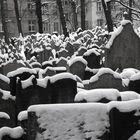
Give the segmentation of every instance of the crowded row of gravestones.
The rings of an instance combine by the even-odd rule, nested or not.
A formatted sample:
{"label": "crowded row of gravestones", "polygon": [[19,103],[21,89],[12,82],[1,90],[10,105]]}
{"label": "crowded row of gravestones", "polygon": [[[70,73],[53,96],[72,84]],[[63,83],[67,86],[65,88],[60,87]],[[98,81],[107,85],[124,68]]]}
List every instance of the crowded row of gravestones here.
{"label": "crowded row of gravestones", "polygon": [[[139,46],[140,42],[139,36],[135,33],[130,22],[128,21],[123,21],[120,27],[112,33],[110,39],[104,49],[103,47],[106,40],[105,36],[101,36],[101,29],[91,31],[77,32],[75,37],[71,37],[64,41],[60,38],[52,36],[38,35],[25,38],[20,37],[16,42],[12,42],[13,46],[11,44],[8,48],[3,43],[0,72],[0,138],[3,140],[15,139],[24,140],[64,140],[68,139],[75,140],[135,140],[140,139],[139,125],[140,115],[140,90],[139,86],[140,82]],[[35,50],[33,53],[31,49]],[[45,46],[49,44],[51,46]]]}

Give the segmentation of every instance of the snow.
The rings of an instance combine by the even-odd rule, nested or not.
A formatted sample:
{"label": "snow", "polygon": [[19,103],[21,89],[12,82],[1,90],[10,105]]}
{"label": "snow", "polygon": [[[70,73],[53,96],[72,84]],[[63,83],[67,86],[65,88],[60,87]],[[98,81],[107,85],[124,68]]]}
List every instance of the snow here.
{"label": "snow", "polygon": [[113,101],[108,104],[108,109],[109,111],[113,108],[115,107],[116,108],[121,112],[130,112],[134,110],[136,110],[136,114],[134,115],[138,115],[138,113],[140,109],[140,99],[135,99],[137,100],[122,101],[124,102],[120,101]]}
{"label": "snow", "polygon": [[46,130],[41,133],[38,132],[36,139],[42,140],[47,139],[51,139],[56,140],[60,139],[67,140],[65,139],[78,140],[89,139],[98,140],[98,137],[102,136],[109,127],[109,118],[107,112],[107,106],[104,104],[99,104],[101,103],[95,104],[78,104],[74,103],[76,104],[57,104],[41,105],[37,105],[31,106],[28,108],[28,112],[35,112],[38,118],[37,121],[38,122],[41,129],[45,129]]}
{"label": "snow", "polygon": [[66,72],[58,74],[57,74],[51,77],[50,78],[50,82],[53,83],[54,83],[59,80],[64,79],[72,79],[76,81],[76,76],[73,75],[73,74]]}
{"label": "snow", "polygon": [[26,80],[22,80],[21,83],[22,89],[24,89],[32,85],[33,85],[32,81],[35,77],[33,74],[31,77]]}
{"label": "snow", "polygon": [[33,69],[22,67],[20,68],[17,69],[17,70],[9,72],[7,75],[7,77],[14,77],[16,75],[24,73],[22,72],[27,72],[32,74],[36,74],[36,71]]}
{"label": "snow", "polygon": [[135,74],[136,73],[132,70],[124,70],[120,75],[122,79],[130,79],[131,76]]}
{"label": "snow", "polygon": [[140,130],[137,130],[136,133],[135,133],[127,140],[140,140]]}
{"label": "snow", "polygon": [[24,134],[24,130],[19,126],[14,128],[4,127],[0,128],[0,140],[2,140],[2,137],[6,135],[8,135],[12,138],[18,139],[19,138]]}
{"label": "snow", "polygon": [[110,39],[106,45],[105,48],[110,49],[110,48],[112,45],[114,40],[122,31],[124,27],[123,26],[129,23],[131,23],[131,21],[127,20],[122,20],[121,23],[121,25],[114,31],[109,34],[111,34],[111,38]]}
{"label": "snow", "polygon": [[90,78],[90,82],[94,82],[98,80],[101,75],[108,73],[112,74],[115,78],[121,79],[121,77],[119,73],[115,72],[109,68],[100,68],[97,73],[97,74],[93,76]]}
{"label": "snow", "polygon": [[47,85],[49,78],[47,75],[45,78],[41,79],[37,79],[37,85],[41,87],[46,88],[47,86]]}
{"label": "snow", "polygon": [[88,56],[93,53],[97,55],[95,56],[99,56],[100,54],[97,48],[93,48],[88,50],[84,53],[84,56]]}
{"label": "snow", "polygon": [[87,65],[87,61],[81,56],[77,56],[73,58],[68,61],[67,64],[70,66],[79,61],[86,65]]}
{"label": "snow", "polygon": [[140,72],[139,72],[135,74],[130,77],[130,81],[133,81],[140,80]]}
{"label": "snow", "polygon": [[134,100],[135,99],[140,99],[140,95],[137,93],[133,91],[122,91],[124,92],[120,92],[120,94],[122,101]]}
{"label": "snow", "polygon": [[16,97],[11,95],[10,92],[11,91],[8,91],[0,89],[0,93],[4,94],[2,96],[3,101],[4,100],[6,100],[10,99],[15,100],[16,98]]}
{"label": "snow", "polygon": [[120,97],[120,94],[118,90],[117,89],[113,89],[109,88],[111,89],[99,89],[85,90],[77,93],[74,100],[75,100],[75,102],[85,101],[90,102],[97,102],[102,99],[105,98],[111,101],[117,101],[117,98]]}
{"label": "snow", "polygon": [[0,112],[0,118],[10,119],[10,117],[7,113],[3,112]]}
{"label": "snow", "polygon": [[28,114],[27,110],[25,111],[21,111],[18,115],[18,120],[21,121],[29,119],[28,118]]}
{"label": "snow", "polygon": [[0,74],[0,79],[4,81],[9,84],[10,83],[10,79],[4,75]]}

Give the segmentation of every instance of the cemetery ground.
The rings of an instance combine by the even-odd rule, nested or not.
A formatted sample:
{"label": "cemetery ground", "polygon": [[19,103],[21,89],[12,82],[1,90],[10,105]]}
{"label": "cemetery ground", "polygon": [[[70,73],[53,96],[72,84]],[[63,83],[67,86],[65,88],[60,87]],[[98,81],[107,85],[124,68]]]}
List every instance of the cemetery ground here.
{"label": "cemetery ground", "polygon": [[0,140],[140,140],[140,34],[139,29],[133,29],[132,23],[128,20],[123,20],[120,26],[110,33],[109,33],[104,29],[97,27],[91,30],[87,30],[83,31],[79,29],[75,32],[69,34],[71,35],[65,39],[63,35],[53,34],[39,34],[29,35],[24,37],[20,36],[18,38],[14,37],[9,41],[11,42],[8,46],[1,38],[0,43],[0,127]]}

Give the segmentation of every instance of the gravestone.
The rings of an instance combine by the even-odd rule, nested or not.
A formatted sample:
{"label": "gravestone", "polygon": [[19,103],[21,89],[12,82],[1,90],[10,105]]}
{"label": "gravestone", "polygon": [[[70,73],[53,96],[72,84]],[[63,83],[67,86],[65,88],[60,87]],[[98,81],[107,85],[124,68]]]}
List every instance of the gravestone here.
{"label": "gravestone", "polygon": [[84,78],[85,71],[87,64],[86,60],[79,56],[78,58],[78,56],[68,61],[68,70],[66,70],[74,75],[75,75],[79,76],[81,79],[85,79]]}
{"label": "gravestone", "polygon": [[63,48],[59,50],[58,53],[58,58],[62,57],[66,58],[70,55],[69,54],[68,50],[67,50]]}
{"label": "gravestone", "polygon": [[87,66],[92,69],[95,68],[100,68],[101,67],[100,62],[101,56],[97,49],[92,48],[94,49],[89,49],[88,51],[84,53],[83,57],[87,62]]}
{"label": "gravestone", "polygon": [[90,83],[89,81],[90,87],[91,89],[100,88],[114,88],[119,90],[120,91],[125,91],[128,89],[122,85],[122,80],[119,74],[115,72],[108,68],[103,68],[99,69],[99,70],[96,75],[95,75],[90,78]]}
{"label": "gravestone", "polygon": [[61,57],[56,61],[56,66],[59,67],[67,67],[67,61],[69,60],[65,59],[67,58]]}
{"label": "gravestone", "polygon": [[65,48],[67,50],[70,57],[74,54],[74,50],[73,45],[69,42],[68,42]]}
{"label": "gravestone", "polygon": [[123,21],[121,25],[118,29],[118,30],[114,32],[106,46],[105,57],[105,66],[110,68],[114,70],[115,70],[118,68],[121,70],[125,68],[133,67],[134,68],[140,69],[140,39],[138,35],[135,32],[133,28],[131,23],[128,21]]}
{"label": "gravestone", "polygon": [[15,117],[16,113],[15,110],[16,106],[15,101],[15,97],[10,94],[10,91],[1,90],[0,88],[0,112],[4,112],[8,114],[10,118],[11,119],[7,122],[10,124],[7,124],[11,127],[14,127],[16,123],[15,121],[16,115]]}
{"label": "gravestone", "polygon": [[83,55],[87,50],[87,48],[85,47],[80,47],[77,52],[77,56],[83,56]]}

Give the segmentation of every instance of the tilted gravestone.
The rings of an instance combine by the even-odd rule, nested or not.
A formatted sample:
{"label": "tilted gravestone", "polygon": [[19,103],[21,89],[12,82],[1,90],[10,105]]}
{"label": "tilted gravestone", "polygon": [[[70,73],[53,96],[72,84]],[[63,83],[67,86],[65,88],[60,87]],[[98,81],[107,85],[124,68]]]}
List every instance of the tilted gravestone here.
{"label": "tilted gravestone", "polygon": [[114,70],[115,70],[118,68],[121,70],[125,68],[133,67],[134,68],[140,69],[140,39],[138,35],[135,32],[130,22],[131,21],[123,21],[121,25],[118,29],[118,30],[113,33],[109,41],[106,46],[105,57],[105,66],[110,68]]}
{"label": "tilted gravestone", "polygon": [[74,50],[73,45],[69,42],[68,42],[65,48],[67,50],[70,57],[74,54]]}

